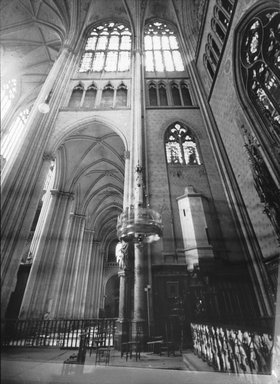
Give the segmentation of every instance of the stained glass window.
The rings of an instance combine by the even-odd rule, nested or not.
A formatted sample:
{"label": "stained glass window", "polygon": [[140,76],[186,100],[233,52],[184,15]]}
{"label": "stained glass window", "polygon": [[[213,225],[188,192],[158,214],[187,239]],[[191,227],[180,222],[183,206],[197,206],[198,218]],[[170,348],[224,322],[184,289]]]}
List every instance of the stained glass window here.
{"label": "stained glass window", "polygon": [[88,71],[99,72],[104,70],[107,72],[114,72],[118,71],[121,72],[130,70],[131,50],[131,33],[128,27],[121,23],[107,22],[97,27],[93,28],[87,41],[80,65],[79,72],[90,72]]}
{"label": "stained glass window", "polygon": [[10,107],[13,99],[15,98],[16,92],[16,79],[11,79],[1,87],[1,119],[3,119]]}
{"label": "stained glass window", "polygon": [[175,33],[172,28],[163,22],[155,21],[150,23],[145,26],[144,46],[145,52],[145,63],[146,71],[161,72],[168,71],[166,72],[180,71],[184,71],[184,66],[179,48],[179,45]]}
{"label": "stained glass window", "polygon": [[241,43],[241,73],[244,86],[257,112],[267,125],[268,129],[268,135],[280,145],[280,51],[280,12],[266,10],[255,17],[248,25]]}
{"label": "stained glass window", "polygon": [[165,143],[167,162],[171,164],[197,165],[201,164],[199,154],[197,148],[196,140],[193,134],[190,129],[177,122],[168,128],[165,134]]}

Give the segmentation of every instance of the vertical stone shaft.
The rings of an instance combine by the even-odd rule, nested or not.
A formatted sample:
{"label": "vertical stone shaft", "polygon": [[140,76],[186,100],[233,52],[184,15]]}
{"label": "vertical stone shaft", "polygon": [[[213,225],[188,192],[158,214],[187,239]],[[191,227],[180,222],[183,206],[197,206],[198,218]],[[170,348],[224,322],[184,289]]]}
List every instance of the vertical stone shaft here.
{"label": "vertical stone shaft", "polygon": [[49,311],[52,318],[56,316],[54,309],[51,305],[60,294],[59,290],[55,288],[55,284],[61,273],[63,273],[61,266],[63,260],[61,260],[61,249],[65,236],[73,195],[69,193],[61,192],[62,191],[52,190],[46,215],[43,219],[45,221],[39,226],[40,234],[40,238],[35,250],[34,259],[29,278],[24,295],[20,312],[20,318],[42,318],[45,312]]}

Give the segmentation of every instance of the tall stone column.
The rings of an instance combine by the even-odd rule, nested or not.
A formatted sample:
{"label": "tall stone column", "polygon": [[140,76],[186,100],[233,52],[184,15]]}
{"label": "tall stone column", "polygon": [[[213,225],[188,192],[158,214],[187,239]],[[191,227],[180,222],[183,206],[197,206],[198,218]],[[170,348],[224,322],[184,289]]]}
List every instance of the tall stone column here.
{"label": "tall stone column", "polygon": [[90,267],[92,255],[93,244],[93,240],[95,231],[88,229],[84,229],[83,239],[81,253],[80,261],[78,267],[78,274],[77,278],[76,289],[73,306],[73,318],[85,318],[86,296],[87,288],[89,277]]}
{"label": "tall stone column", "polygon": [[[60,294],[57,283],[61,276],[64,272],[62,266],[63,260],[61,256],[61,249],[65,240],[65,236],[71,205],[73,198],[73,194],[61,191],[51,190],[50,193],[49,206],[45,211],[46,215],[41,215],[41,221],[37,228],[40,232],[40,236],[35,251],[33,263],[23,299],[20,314],[20,318],[42,318],[45,313],[49,312],[50,317],[55,317],[53,305],[55,300]],[[36,230],[34,236],[36,238]]]}
{"label": "tall stone column", "polygon": [[[143,16],[141,6],[141,2],[138,2],[136,9],[135,28],[136,32],[135,43],[134,59],[133,88],[134,95],[133,114],[134,140],[133,160],[134,170],[133,168],[134,175],[133,185],[134,199],[134,214],[135,222],[141,215],[141,210],[144,203],[143,188],[144,166],[145,161],[143,155],[144,149],[142,116],[143,112],[142,83],[143,78],[142,65],[142,61],[141,20]],[[145,293],[144,289],[145,283],[145,276],[144,249],[142,242],[142,234],[134,233],[136,242],[134,246],[134,308],[133,315],[132,338],[144,338],[145,334],[145,329],[144,324],[145,320]]]}
{"label": "tall stone column", "polygon": [[87,304],[85,310],[85,318],[98,318],[99,305],[100,287],[99,277],[102,271],[100,267],[100,244],[97,240],[93,240],[92,252],[91,253],[89,269],[89,275],[86,290],[86,302]]}
{"label": "tall stone column", "polygon": [[60,318],[73,318],[74,314],[74,301],[76,293],[80,288],[78,284],[78,273],[82,255],[81,254],[82,245],[85,223],[85,215],[71,213],[69,221],[69,231],[67,235],[67,242],[64,254],[65,262],[63,268],[63,278],[60,290],[60,299],[56,309],[57,315]]}
{"label": "tall stone column", "polygon": [[[75,63],[75,56],[69,47],[64,46],[61,50],[60,54],[56,61],[53,65],[35,102],[25,127],[27,133],[21,146],[21,150],[16,152],[9,162],[5,165],[2,176],[1,222],[2,226],[1,259],[1,301],[2,317],[4,317],[10,296],[15,287],[17,275],[17,271],[21,261],[21,251],[25,242],[28,237],[34,216],[38,203],[38,191],[42,192],[44,181],[40,179],[40,174],[42,166],[42,154],[46,149],[54,128],[55,120],[62,101],[67,88],[66,85]],[[40,113],[38,109],[39,104],[45,101],[51,91],[52,95],[50,102],[50,112],[47,114]]]}

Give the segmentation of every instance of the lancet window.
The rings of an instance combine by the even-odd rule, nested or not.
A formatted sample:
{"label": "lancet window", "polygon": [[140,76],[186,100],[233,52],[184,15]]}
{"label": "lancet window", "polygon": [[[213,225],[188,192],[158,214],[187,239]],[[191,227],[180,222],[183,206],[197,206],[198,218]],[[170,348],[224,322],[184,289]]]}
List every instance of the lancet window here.
{"label": "lancet window", "polygon": [[199,154],[195,137],[191,130],[180,123],[177,122],[168,128],[165,134],[165,144],[167,163],[172,164],[195,165],[201,164]]}
{"label": "lancet window", "polygon": [[146,71],[159,72],[165,72],[184,71],[184,66],[181,55],[177,38],[175,32],[171,26],[164,22],[158,21],[149,22],[145,27],[144,38],[145,60]]}
{"label": "lancet window", "polygon": [[215,74],[217,69],[221,54],[222,48],[225,42],[228,31],[229,26],[233,13],[234,6],[235,0],[216,0],[216,4],[213,8],[213,16],[211,20],[211,33],[208,34],[207,42],[205,46],[205,52],[203,60],[206,69],[211,79],[215,78]]}
{"label": "lancet window", "polygon": [[89,35],[82,57],[80,65],[79,72],[100,72],[104,70],[106,72],[122,72],[130,70],[131,54],[131,33],[129,28],[125,25],[121,23],[111,22],[107,22],[92,29]]}

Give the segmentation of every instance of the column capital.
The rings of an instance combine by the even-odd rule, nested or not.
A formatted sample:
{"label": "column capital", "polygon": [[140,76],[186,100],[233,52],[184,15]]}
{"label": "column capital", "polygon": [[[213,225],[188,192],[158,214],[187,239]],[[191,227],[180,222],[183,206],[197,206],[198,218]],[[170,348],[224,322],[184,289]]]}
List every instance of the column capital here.
{"label": "column capital", "polygon": [[61,191],[54,189],[52,189],[51,191],[50,189],[51,195],[56,196],[62,197],[65,198],[69,198],[74,199],[74,193],[69,192]]}

